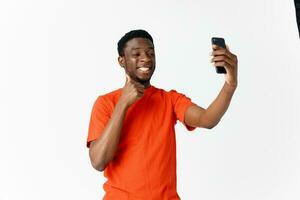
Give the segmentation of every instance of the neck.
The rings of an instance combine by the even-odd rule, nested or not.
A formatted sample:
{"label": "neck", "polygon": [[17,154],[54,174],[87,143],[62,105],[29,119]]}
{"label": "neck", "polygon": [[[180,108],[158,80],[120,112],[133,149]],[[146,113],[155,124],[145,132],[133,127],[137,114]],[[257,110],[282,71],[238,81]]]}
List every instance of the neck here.
{"label": "neck", "polygon": [[146,82],[148,83],[143,83],[143,86],[144,84],[145,89],[151,86],[150,82]]}
{"label": "neck", "polygon": [[151,86],[150,81],[150,80],[145,81],[137,79],[136,81],[143,85],[145,88],[145,89]]}

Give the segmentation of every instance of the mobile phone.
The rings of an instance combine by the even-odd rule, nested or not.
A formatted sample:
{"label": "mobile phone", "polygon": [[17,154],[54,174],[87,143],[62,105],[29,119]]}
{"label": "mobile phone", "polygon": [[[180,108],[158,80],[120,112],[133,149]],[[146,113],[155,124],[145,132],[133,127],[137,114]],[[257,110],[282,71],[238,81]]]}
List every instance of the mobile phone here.
{"label": "mobile phone", "polygon": [[[212,37],[211,42],[213,44],[219,46],[223,48],[226,48],[225,42],[224,38]],[[216,66],[216,72],[219,74],[225,74],[227,73],[225,68],[223,67],[225,66]]]}

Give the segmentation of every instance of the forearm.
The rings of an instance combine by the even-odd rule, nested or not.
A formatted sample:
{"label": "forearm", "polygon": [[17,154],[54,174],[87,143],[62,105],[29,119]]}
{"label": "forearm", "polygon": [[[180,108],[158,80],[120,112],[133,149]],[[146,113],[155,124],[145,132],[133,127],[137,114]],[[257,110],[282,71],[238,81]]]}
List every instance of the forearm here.
{"label": "forearm", "polygon": [[218,124],[218,123],[227,110],[229,106],[233,95],[236,89],[236,85],[235,87],[230,86],[225,82],[220,92],[216,98],[205,111],[205,117],[209,123],[209,127],[213,127]]}
{"label": "forearm", "polygon": [[99,138],[93,142],[92,146],[90,148],[90,157],[92,164],[94,168],[100,171],[103,171],[105,167],[113,158],[117,150],[117,149],[119,142],[121,130],[123,125],[123,121],[128,108],[127,107],[124,103],[120,102],[118,102],[113,113],[111,118],[107,124],[103,132]]}

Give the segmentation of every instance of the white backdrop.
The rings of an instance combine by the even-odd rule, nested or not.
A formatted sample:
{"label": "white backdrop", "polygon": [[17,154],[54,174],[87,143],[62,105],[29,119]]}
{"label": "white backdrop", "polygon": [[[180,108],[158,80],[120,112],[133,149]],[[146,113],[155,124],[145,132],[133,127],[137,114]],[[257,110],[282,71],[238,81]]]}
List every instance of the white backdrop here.
{"label": "white backdrop", "polygon": [[2,0],[0,4],[0,124],[0,200],[102,199],[103,193],[102,185],[105,181],[103,174],[94,170],[90,163],[86,146],[87,130],[92,106],[97,96],[123,86],[125,80],[124,73],[117,63],[117,42],[123,34],[132,29],[143,28],[151,33],[155,43],[157,59],[157,69],[153,77],[152,84],[165,90],[174,89],[185,94],[199,105],[206,108],[218,94],[224,82],[224,75],[218,75],[210,63],[210,37],[215,36],[224,37],[230,48],[239,58],[239,85],[229,109],[218,126],[211,130],[199,129],[191,133],[187,132],[180,123],[177,127],[178,191],[183,200],[205,199],[210,200],[296,200],[300,199],[300,130],[299,126],[300,100],[299,90],[300,60],[300,49],[293,1],[271,0],[239,1],[235,0],[219,1],[113,1],[54,0],[50,1],[26,0]]}

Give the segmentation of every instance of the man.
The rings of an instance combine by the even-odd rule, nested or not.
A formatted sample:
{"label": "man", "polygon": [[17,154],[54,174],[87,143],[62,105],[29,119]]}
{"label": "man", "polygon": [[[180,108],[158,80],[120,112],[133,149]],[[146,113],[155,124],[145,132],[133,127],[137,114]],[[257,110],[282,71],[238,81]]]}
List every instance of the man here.
{"label": "man", "polygon": [[104,95],[98,97],[92,111],[87,142],[89,149],[89,154],[92,165],[96,170],[103,171],[108,180],[103,186],[105,193],[104,200],[180,200],[176,188],[176,157],[175,124],[178,119],[190,130],[200,127],[209,129],[215,127],[227,109],[237,86],[237,57],[228,50],[217,46],[213,46],[212,59],[216,66],[224,66],[227,72],[224,85],[218,96],[207,109],[202,108],[194,103],[186,96],[173,90],[168,92],[150,85],[150,80],[155,68],[155,53],[153,40],[149,33],[143,30],[133,30],[124,35],[118,43],[118,63],[124,68],[126,75],[126,82],[124,87]]}

